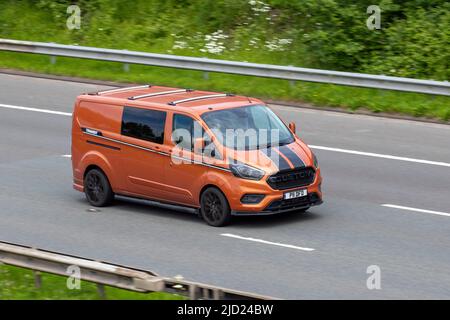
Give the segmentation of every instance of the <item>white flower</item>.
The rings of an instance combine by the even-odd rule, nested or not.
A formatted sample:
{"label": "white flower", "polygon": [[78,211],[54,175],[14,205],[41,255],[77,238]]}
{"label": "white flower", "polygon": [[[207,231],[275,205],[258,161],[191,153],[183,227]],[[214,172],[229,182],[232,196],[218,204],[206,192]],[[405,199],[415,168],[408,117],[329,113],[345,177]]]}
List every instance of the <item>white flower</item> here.
{"label": "white flower", "polygon": [[286,46],[292,43],[294,41],[291,39],[282,39],[274,38],[273,40],[269,40],[265,42],[265,47],[270,51],[285,51],[285,46]]}
{"label": "white flower", "polygon": [[269,12],[271,9],[271,7],[267,4],[262,1],[250,0],[248,2],[251,7],[251,10],[255,12],[256,14],[254,15],[258,15],[258,13],[262,13]]}
{"label": "white flower", "polygon": [[222,40],[226,39],[230,36],[224,34],[223,30],[217,30],[211,34],[207,35],[204,36],[205,45],[204,46],[200,51],[202,52],[206,52],[214,54],[219,54],[223,52],[226,48],[223,41]]}
{"label": "white flower", "polygon": [[173,46],[172,49],[184,49],[188,47],[188,43],[184,41],[175,41]]}
{"label": "white flower", "polygon": [[279,39],[278,42],[280,45],[287,45],[292,43],[292,39]]}

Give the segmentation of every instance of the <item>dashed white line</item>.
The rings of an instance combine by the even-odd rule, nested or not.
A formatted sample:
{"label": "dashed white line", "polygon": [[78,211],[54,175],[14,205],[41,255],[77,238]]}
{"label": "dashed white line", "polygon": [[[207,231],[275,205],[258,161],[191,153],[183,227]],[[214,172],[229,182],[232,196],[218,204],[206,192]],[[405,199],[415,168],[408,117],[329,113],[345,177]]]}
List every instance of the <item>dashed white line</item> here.
{"label": "dashed white line", "polygon": [[21,110],[26,111],[30,111],[43,113],[59,115],[66,116],[72,116],[72,113],[63,112],[45,109],[34,108],[18,106],[2,104],[0,104],[0,107],[3,108]]}
{"label": "dashed white line", "polygon": [[260,239],[257,239],[249,237],[245,237],[237,235],[226,233],[221,234],[221,236],[223,236],[237,239],[255,242],[271,245],[276,246],[284,247],[292,249],[300,250],[305,251],[313,251],[316,249],[311,248],[301,247],[293,245],[280,243],[276,242],[272,242]]}
{"label": "dashed white line", "polygon": [[387,159],[404,161],[418,163],[433,165],[440,166],[450,167],[450,163],[433,161],[421,159],[410,158],[384,154],[380,154],[360,151],[328,147],[312,145],[309,145],[310,148],[314,149],[330,151],[344,153],[359,155],[372,157],[383,158]]}
{"label": "dashed white line", "polygon": [[[434,161],[397,156],[392,155],[382,154],[353,150],[337,148],[322,146],[313,145],[309,145],[310,148],[320,150],[330,151],[357,155],[373,157],[394,160],[433,165],[439,166],[450,167],[450,163]],[[2,104],[0,104],[0,107],[5,108],[37,112],[51,114],[66,116],[72,116],[72,113],[63,112],[45,109],[34,108],[18,106]]]}
{"label": "dashed white line", "polygon": [[397,209],[410,211],[424,213],[432,214],[437,215],[450,217],[450,213],[441,212],[437,211],[428,210],[415,208],[402,206],[390,204],[383,204],[380,206],[387,207]]}
{"label": "dashed white line", "polygon": [[61,155],[61,157],[66,158],[71,158],[71,155]]}

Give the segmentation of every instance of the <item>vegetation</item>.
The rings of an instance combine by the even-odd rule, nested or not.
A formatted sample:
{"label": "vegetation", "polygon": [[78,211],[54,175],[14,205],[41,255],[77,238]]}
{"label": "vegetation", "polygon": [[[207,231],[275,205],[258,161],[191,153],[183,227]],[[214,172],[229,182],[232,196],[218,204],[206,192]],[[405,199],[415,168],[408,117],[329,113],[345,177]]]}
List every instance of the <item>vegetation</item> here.
{"label": "vegetation", "polygon": [[[350,2],[342,0],[139,0],[134,1],[116,0],[44,0],[30,1],[5,0],[0,3],[0,37],[7,38],[73,44],[254,62],[369,73],[438,80],[448,80],[450,76],[450,2],[443,0],[378,0],[381,11],[381,30],[369,30],[366,25],[367,16],[366,9],[374,1],[356,0]],[[71,59],[58,58],[56,64],[50,64],[50,58],[23,54],[0,53],[0,66],[34,71],[131,82],[145,82],[228,91],[267,98],[309,102],[317,105],[343,107],[353,110],[363,108],[376,112],[392,112],[450,120],[450,98],[425,95],[300,82],[292,83],[279,80],[217,74],[212,74],[205,80],[204,73],[133,65],[128,73],[121,64]],[[81,9],[81,29],[69,30],[66,25],[68,15],[66,11],[69,4],[77,4]]]}
{"label": "vegetation", "polygon": [[[90,300],[102,298],[99,293],[95,284],[87,282],[81,282],[80,290],[69,290],[66,284],[67,278],[44,273],[40,275],[42,280],[41,288],[36,288],[34,277],[32,271],[20,268],[4,265],[0,265],[0,300],[45,300],[49,299],[53,300],[57,299],[66,300]],[[149,293],[151,294],[133,292],[110,287],[105,287],[104,298],[114,300],[179,300],[184,297],[165,293]]]}

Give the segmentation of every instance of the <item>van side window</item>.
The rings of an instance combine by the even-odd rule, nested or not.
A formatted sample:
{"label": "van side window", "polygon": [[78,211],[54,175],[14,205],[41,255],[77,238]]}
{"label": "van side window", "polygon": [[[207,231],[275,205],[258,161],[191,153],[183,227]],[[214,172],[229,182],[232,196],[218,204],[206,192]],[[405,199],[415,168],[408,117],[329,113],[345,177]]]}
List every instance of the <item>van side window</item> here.
{"label": "van side window", "polygon": [[172,141],[181,148],[192,151],[193,147],[194,124],[194,120],[190,117],[180,114],[174,114],[173,120]]}
{"label": "van side window", "polygon": [[129,107],[124,107],[121,132],[124,135],[160,144],[163,144],[164,138],[164,131],[166,116],[166,112],[156,110],[152,110]]}

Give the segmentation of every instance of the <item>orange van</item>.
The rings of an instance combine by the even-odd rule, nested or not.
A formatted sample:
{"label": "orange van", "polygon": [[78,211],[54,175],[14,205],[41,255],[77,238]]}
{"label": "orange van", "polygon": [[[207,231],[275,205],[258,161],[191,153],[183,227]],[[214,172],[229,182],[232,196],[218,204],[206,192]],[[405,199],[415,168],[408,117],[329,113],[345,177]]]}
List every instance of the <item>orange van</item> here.
{"label": "orange van", "polygon": [[146,85],[78,95],[73,115],[72,140],[73,185],[76,190],[84,192],[89,203],[98,207],[110,205],[116,195],[152,200],[195,209],[210,226],[223,226],[230,222],[232,216],[247,215],[265,215],[291,211],[305,212],[309,207],[322,204],[321,176],[317,158],[304,142],[296,136],[294,122],[287,125],[259,99],[220,93]]}

